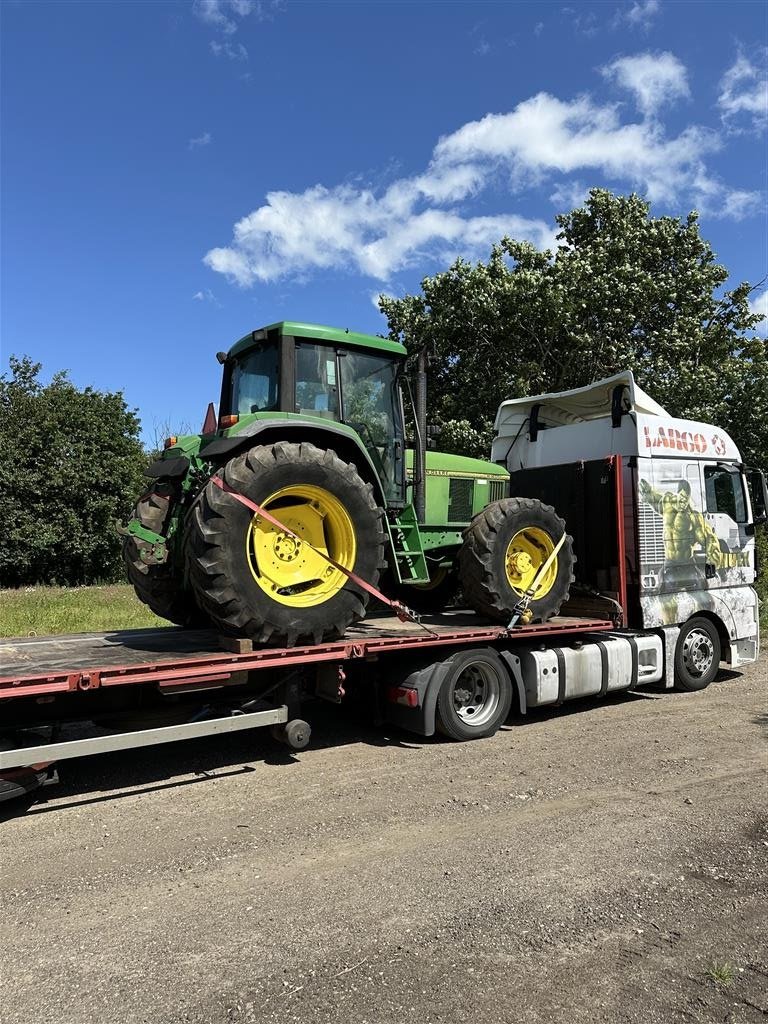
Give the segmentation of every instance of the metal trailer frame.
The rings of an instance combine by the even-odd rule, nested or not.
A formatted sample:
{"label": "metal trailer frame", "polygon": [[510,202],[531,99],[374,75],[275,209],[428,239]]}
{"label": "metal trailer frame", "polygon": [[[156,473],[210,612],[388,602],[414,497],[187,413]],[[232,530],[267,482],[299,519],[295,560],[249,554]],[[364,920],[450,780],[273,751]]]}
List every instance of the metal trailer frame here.
{"label": "metal trailer frame", "polygon": [[[427,629],[390,618],[357,624],[343,640],[302,647],[253,649],[249,641],[229,641],[206,632],[198,650],[173,651],[173,640],[177,646],[194,646],[193,632],[173,629],[12,640],[0,647],[0,733],[3,727],[3,707],[24,697],[44,705],[64,694],[87,694],[110,688],[152,686],[165,693],[181,694],[204,691],[226,692],[227,684],[240,683],[252,673],[270,669],[287,669],[286,679],[295,674],[296,669],[336,667],[339,688],[345,677],[344,668],[357,663],[374,662],[385,656],[435,653],[435,664],[455,650],[522,642],[549,642],[615,629],[615,623],[605,619],[559,618],[545,623],[508,627],[480,623],[475,616],[458,615],[458,621],[469,618],[471,624],[454,626],[455,616],[450,613],[431,619]],[[22,768],[38,771],[65,759],[268,726],[277,729],[276,737],[294,749],[302,749],[309,741],[310,727],[300,719],[301,695],[297,684],[285,683],[276,687],[282,699],[271,706],[262,698],[241,700],[240,707],[229,708],[229,714],[179,724],[59,742],[0,748],[0,772]],[[140,657],[130,664],[119,640],[134,641],[142,635],[161,642],[167,638],[170,650],[163,657]],[[51,724],[51,720],[14,729],[25,732]],[[69,644],[73,650],[66,668],[60,664]],[[234,652],[215,649],[216,643],[242,648]],[[56,650],[46,663],[41,651],[47,646]],[[341,690],[329,699],[341,700]],[[3,664],[3,655],[16,661]],[[87,650],[78,657],[77,646]]]}

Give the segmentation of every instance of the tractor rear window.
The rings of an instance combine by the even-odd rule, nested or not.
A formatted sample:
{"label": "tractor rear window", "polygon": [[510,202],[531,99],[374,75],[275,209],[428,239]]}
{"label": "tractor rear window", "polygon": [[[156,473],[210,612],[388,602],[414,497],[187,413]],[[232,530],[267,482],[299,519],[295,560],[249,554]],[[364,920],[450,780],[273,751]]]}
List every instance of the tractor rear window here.
{"label": "tractor rear window", "polygon": [[230,392],[230,411],[239,415],[267,411],[275,411],[278,407],[278,353],[276,344],[267,344],[259,348],[249,351],[235,363],[232,369]]}

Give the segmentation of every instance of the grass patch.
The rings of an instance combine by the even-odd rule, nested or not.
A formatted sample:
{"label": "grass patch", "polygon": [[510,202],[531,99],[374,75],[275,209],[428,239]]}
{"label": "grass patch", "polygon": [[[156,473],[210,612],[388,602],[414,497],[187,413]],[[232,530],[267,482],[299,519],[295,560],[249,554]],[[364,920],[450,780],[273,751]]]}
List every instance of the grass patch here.
{"label": "grass patch", "polygon": [[114,630],[169,626],[169,622],[156,616],[138,600],[132,587],[126,583],[100,586],[66,588],[41,586],[0,591],[0,637],[12,637],[90,632],[102,632]]}
{"label": "grass patch", "polygon": [[724,988],[730,987],[734,980],[735,976],[735,968],[728,962],[713,962],[706,971],[706,976],[716,984]]}

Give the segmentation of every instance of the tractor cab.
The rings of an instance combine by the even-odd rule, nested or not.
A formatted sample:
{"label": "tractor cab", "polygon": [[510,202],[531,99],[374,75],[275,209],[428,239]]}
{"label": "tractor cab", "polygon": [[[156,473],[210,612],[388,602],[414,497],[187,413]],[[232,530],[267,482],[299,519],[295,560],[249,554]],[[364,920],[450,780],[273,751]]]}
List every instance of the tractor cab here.
{"label": "tractor cab", "polygon": [[218,430],[226,434],[248,432],[249,426],[262,419],[288,418],[328,429],[335,423],[356,433],[366,450],[388,501],[398,503],[405,501],[404,423],[399,377],[406,353],[404,346],[389,340],[316,325],[282,322],[244,336],[226,353],[218,354],[224,366]]}

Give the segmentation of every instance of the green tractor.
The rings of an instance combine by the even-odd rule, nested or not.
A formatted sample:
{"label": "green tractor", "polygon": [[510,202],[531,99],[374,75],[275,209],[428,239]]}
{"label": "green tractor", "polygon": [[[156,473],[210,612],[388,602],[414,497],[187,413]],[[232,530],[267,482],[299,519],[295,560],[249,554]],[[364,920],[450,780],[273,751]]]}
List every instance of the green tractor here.
{"label": "green tractor", "polygon": [[169,438],[161,458],[146,470],[152,482],[124,533],[124,558],[137,595],[158,615],[184,626],[205,625],[236,636],[289,645],[341,636],[349,625],[364,616],[369,594],[354,577],[420,611],[441,611],[461,586],[466,601],[483,615],[502,622],[526,593],[530,616],[543,620],[558,612],[573,579],[570,537],[556,550],[565,525],[548,505],[507,496],[509,476],[503,467],[480,460],[426,451],[424,362],[420,360],[415,415],[416,451],[406,449],[403,397],[406,349],[395,341],[317,325],[283,322],[249,333],[218,358],[224,369],[218,423],[211,407],[202,434]]}

